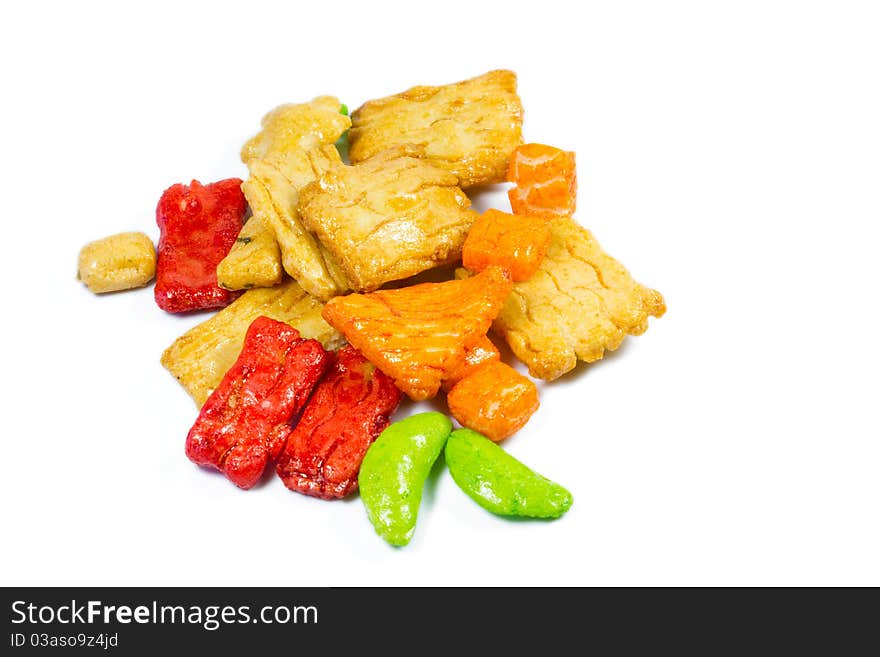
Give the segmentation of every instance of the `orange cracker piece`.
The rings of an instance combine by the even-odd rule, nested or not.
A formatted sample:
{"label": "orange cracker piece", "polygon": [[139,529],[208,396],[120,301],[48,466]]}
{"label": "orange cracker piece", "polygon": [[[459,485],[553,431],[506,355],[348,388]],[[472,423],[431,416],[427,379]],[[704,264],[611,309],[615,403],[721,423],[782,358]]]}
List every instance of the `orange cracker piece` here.
{"label": "orange cracker piece", "polygon": [[459,423],[482,434],[496,442],[508,437],[523,427],[539,406],[537,388],[533,382],[505,363],[499,361],[484,364],[454,386],[447,397],[450,412]]}
{"label": "orange cracker piece", "polygon": [[529,279],[537,270],[550,244],[551,236],[545,220],[539,217],[527,215],[513,215],[494,209],[489,209],[477,220],[469,232],[463,247],[463,264],[468,270],[478,272],[490,265],[497,265],[509,270],[514,282],[521,282]]}
{"label": "orange cracker piece", "polygon": [[575,153],[542,144],[530,143],[518,147],[511,158],[506,179],[517,186],[507,191],[514,214],[529,214],[546,218],[572,215],[575,211],[577,185],[575,159]]}
{"label": "orange cracker piece", "polygon": [[442,383],[443,390],[448,392],[461,380],[468,376],[477,369],[488,362],[500,361],[500,353],[488,336],[484,336],[474,345],[465,350],[465,360],[455,369],[451,371]]}
{"label": "orange cracker piece", "polygon": [[481,273],[468,279],[415,285],[409,287],[336,297],[328,302],[322,313],[323,319],[343,333],[350,343],[383,372],[392,378],[397,386],[413,400],[418,401],[435,397],[443,379],[462,365],[467,349],[481,341],[511,290],[512,282],[507,272],[499,267],[489,267]]}

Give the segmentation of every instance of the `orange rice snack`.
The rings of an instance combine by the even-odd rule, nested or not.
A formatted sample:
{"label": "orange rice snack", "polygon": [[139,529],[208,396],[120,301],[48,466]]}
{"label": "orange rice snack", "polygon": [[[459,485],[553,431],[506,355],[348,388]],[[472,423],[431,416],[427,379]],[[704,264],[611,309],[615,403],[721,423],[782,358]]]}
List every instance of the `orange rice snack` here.
{"label": "orange rice snack", "polygon": [[482,434],[496,442],[505,439],[523,427],[539,406],[537,388],[533,382],[502,361],[494,361],[482,365],[454,386],[447,396],[448,405],[451,413],[459,423]]}
{"label": "orange rice snack", "polygon": [[551,236],[545,220],[539,217],[527,215],[513,215],[494,209],[489,209],[479,217],[469,232],[463,247],[462,257],[464,267],[471,271],[478,272],[490,265],[498,265],[508,270],[514,282],[526,281],[536,272],[550,244]]}
{"label": "orange rice snack", "polygon": [[506,179],[516,185],[507,192],[514,214],[527,214],[547,218],[570,216],[575,212],[577,187],[575,157],[576,153],[541,144],[529,143],[518,147],[511,158]]}
{"label": "orange rice snack", "polygon": [[456,368],[450,372],[442,382],[442,386],[443,390],[448,392],[460,381],[469,375],[484,364],[495,361],[500,361],[500,353],[488,336],[484,336],[475,345],[466,349],[464,361]]}
{"label": "orange rice snack", "polygon": [[322,313],[323,318],[342,333],[365,357],[393,380],[395,385],[415,401],[429,399],[436,395],[444,378],[462,366],[468,349],[480,342],[504,303],[512,287],[512,282],[507,272],[499,267],[489,267],[481,273],[468,279],[415,285],[409,287],[336,297],[327,303]]}

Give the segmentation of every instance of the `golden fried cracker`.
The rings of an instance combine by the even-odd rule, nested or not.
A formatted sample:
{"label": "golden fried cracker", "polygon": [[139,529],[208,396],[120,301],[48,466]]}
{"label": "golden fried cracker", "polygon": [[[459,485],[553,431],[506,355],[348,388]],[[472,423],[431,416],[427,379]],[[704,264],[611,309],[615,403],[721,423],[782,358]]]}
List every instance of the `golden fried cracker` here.
{"label": "golden fried cracker", "polygon": [[283,276],[280,249],[274,232],[263,216],[253,216],[243,226],[230,251],[217,267],[217,277],[219,286],[229,290],[238,290],[259,287],[271,287],[280,283]]}
{"label": "golden fried cracker", "polygon": [[511,154],[522,141],[522,104],[516,92],[516,74],[506,70],[496,70],[468,80],[442,86],[418,86],[396,95],[366,102],[352,114],[352,127],[349,133],[351,163],[361,162],[386,149],[405,144],[414,144],[424,147],[424,157],[433,164],[455,175],[462,188],[504,181]]}
{"label": "golden fried cracker", "polygon": [[353,290],[370,291],[389,281],[402,279],[437,266],[454,262],[460,258],[462,245],[477,216],[469,207],[470,201],[457,185],[454,176],[414,156],[418,150],[403,147],[386,151],[355,166],[330,168],[318,180],[304,188],[300,195],[299,213],[304,226],[315,234],[339,264]]}
{"label": "golden fried cracker", "polygon": [[280,285],[269,288],[256,288],[244,293],[241,297],[212,317],[191,329],[176,340],[162,355],[161,362],[178,380],[200,407],[239,356],[247,329],[253,320],[262,315],[285,322],[298,329],[303,337],[317,339],[328,349],[335,349],[343,343],[342,336],[322,319],[321,314],[324,304],[309,295],[294,281],[288,280]]}
{"label": "golden fried cracker", "polygon": [[340,113],[340,102],[332,96],[322,96],[308,103],[283,105],[269,112],[262,120],[263,130],[244,145],[240,154],[250,173],[242,188],[253,213],[272,228],[280,248],[283,268],[309,293],[324,300],[347,290],[348,285],[333,258],[301,223],[296,209],[300,189],[315,179],[328,168],[342,162],[333,144],[350,125],[350,119]]}
{"label": "golden fried cracker", "polygon": [[286,156],[283,166],[279,165],[277,159],[253,160],[249,163],[250,177],[243,183],[242,188],[255,216],[263,218],[272,228],[279,245],[284,269],[308,292],[319,299],[326,300],[349,289],[348,283],[331,254],[302,223],[297,208],[300,189],[334,165],[343,166],[335,146],[325,144],[310,151]]}
{"label": "golden fried cracker", "polygon": [[[550,246],[536,273],[527,281],[515,283],[511,293],[493,325],[494,330],[505,338],[516,356],[527,365],[532,376],[547,380],[555,379],[574,368],[579,360],[591,362],[601,359],[606,351],[616,350],[626,336],[643,334],[648,328],[648,316],[661,317],[666,309],[661,294],[637,283],[622,265],[603,251],[590,232],[567,216],[548,221],[552,237]],[[468,277],[467,270],[457,270],[457,277]]]}

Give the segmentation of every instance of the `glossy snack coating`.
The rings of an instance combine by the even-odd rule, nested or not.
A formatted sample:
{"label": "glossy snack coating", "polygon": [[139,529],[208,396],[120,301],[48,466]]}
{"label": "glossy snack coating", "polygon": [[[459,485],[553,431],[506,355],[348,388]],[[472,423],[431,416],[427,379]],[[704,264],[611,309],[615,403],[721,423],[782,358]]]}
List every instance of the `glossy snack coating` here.
{"label": "glossy snack coating", "polygon": [[78,277],[93,293],[103,293],[143,287],[154,278],[156,266],[156,253],[151,240],[146,234],[139,232],[126,232],[109,236],[89,243],[82,247],[78,260]]}
{"label": "glossy snack coating", "polygon": [[322,314],[328,323],[338,330],[373,363],[394,380],[395,384],[412,399],[417,401],[431,398],[438,392],[442,379],[462,365],[467,349],[481,340],[507,297],[512,284],[506,272],[496,267],[491,267],[468,280],[421,284],[403,288],[337,297],[328,302]]}
{"label": "glossy snack coating", "polygon": [[408,544],[414,533],[424,484],[452,429],[452,424],[445,415],[435,412],[427,412],[414,415],[390,425],[369,448],[363,460],[359,476],[360,495],[369,519],[377,533],[391,545],[400,546]]}
{"label": "glossy snack coating", "polygon": [[352,114],[352,128],[349,133],[351,162],[357,163],[367,159],[386,149],[406,144],[411,144],[424,147],[423,158],[457,177],[462,188],[503,181],[511,154],[522,141],[521,133],[523,110],[517,91],[517,76],[509,70],[494,70],[471,79],[441,86],[418,86],[396,95],[366,102]]}
{"label": "glossy snack coating", "polygon": [[318,341],[301,339],[298,331],[285,323],[260,316],[248,328],[241,354],[203,406],[186,440],[186,455],[196,464],[216,468],[237,486],[246,490],[259,481],[268,462],[276,458],[283,447],[291,430],[290,421],[304,406],[312,390],[330,363],[331,358]]}
{"label": "glossy snack coating", "polygon": [[451,475],[456,483],[464,492],[481,506],[491,512],[499,515],[538,518],[558,518],[569,509],[572,503],[572,496],[566,489],[533,471],[490,440],[471,429],[460,429],[450,434],[445,449],[445,459]]}
{"label": "glossy snack coating", "polygon": [[381,153],[355,166],[334,166],[325,171],[317,180],[301,190],[299,200],[299,213],[304,226],[313,232],[339,265],[354,291],[371,291],[390,281],[404,279],[431,268],[458,261],[466,236],[478,215],[470,209],[470,200],[458,186],[456,177],[414,156],[419,151],[403,147]]}
{"label": "glossy snack coating", "polygon": [[218,284],[225,289],[240,290],[258,287],[271,287],[280,283],[283,279],[280,249],[274,232],[263,217],[251,217],[242,228],[230,251],[218,265],[217,270]]}
{"label": "glossy snack coating", "polygon": [[315,389],[276,464],[276,472],[290,490],[325,499],[342,498],[357,489],[357,479],[363,457],[371,444],[387,426],[403,395],[389,378],[367,361],[356,349],[347,344],[336,355],[334,363]]}
{"label": "glossy snack coating", "polygon": [[513,215],[490,208],[477,220],[469,232],[462,251],[463,266],[473,272],[478,272],[490,265],[498,265],[508,270],[514,282],[524,281],[531,277],[537,270],[550,244],[550,232],[544,219],[527,215]]}
{"label": "glossy snack coating", "polygon": [[488,336],[483,336],[478,342],[465,350],[465,358],[459,366],[448,373],[443,380],[442,385],[443,390],[448,392],[460,381],[483,365],[490,362],[496,361],[500,361],[500,353]]}
{"label": "glossy snack coating", "polygon": [[503,362],[493,361],[478,367],[454,386],[447,396],[450,413],[464,426],[479,432],[496,442],[505,439],[523,427],[539,406],[538,392],[534,383]]}
{"label": "glossy snack coating", "polygon": [[283,284],[270,288],[256,288],[246,292],[228,307],[194,327],[178,338],[163,353],[161,362],[194,399],[197,405],[201,406],[239,355],[248,326],[259,316],[263,315],[285,322],[299,330],[303,337],[317,339],[329,350],[335,349],[344,342],[342,336],[324,321],[321,315],[323,304],[309,295],[294,281],[287,279]]}
{"label": "glossy snack coating", "polygon": [[577,182],[576,174],[575,153],[540,144],[530,143],[518,147],[511,157],[507,180],[516,184],[507,192],[514,214],[530,214],[537,217],[551,218],[572,215],[576,208]]}
{"label": "glossy snack coating", "polygon": [[[603,358],[604,352],[616,350],[627,335],[640,335],[648,329],[648,316],[661,317],[666,310],[662,294],[638,283],[620,263],[604,252],[591,233],[567,216],[547,221],[551,234],[551,244],[536,273],[527,281],[516,283],[493,325],[494,331],[505,338],[514,354],[527,365],[532,376],[551,381],[573,369],[579,361],[592,362]],[[469,272],[458,270],[456,276],[467,277]]]}
{"label": "glossy snack coating", "polygon": [[231,178],[206,185],[193,180],[189,186],[176,183],[162,194],[156,210],[156,220],[161,232],[158,248],[156,283],[154,294],[157,305],[168,312],[181,312],[226,306],[239,295],[218,286],[216,270],[219,263],[229,252],[241,228],[247,209],[246,201],[240,189],[241,179]]}

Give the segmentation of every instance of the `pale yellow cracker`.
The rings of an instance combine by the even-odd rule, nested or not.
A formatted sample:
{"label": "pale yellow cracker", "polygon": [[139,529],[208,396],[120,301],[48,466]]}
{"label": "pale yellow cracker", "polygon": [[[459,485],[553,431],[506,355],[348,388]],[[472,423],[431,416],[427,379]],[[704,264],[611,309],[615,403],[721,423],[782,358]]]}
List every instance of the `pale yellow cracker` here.
{"label": "pale yellow cracker", "polygon": [[308,103],[284,105],[268,113],[262,120],[263,130],[242,147],[241,158],[248,165],[249,175],[242,188],[253,213],[272,228],[280,248],[284,270],[299,282],[306,291],[322,300],[326,300],[347,290],[348,285],[335,262],[313,235],[302,226],[296,210],[299,190],[334,164],[341,164],[341,159],[333,144],[350,125],[350,118],[339,113],[340,103],[335,97],[323,96]]}
{"label": "pale yellow cracker", "polygon": [[352,127],[349,133],[351,163],[360,162],[386,149],[405,144],[414,144],[424,147],[424,157],[437,166],[457,176],[461,187],[503,182],[512,153],[522,142],[522,106],[516,90],[517,82],[515,73],[505,70],[496,70],[468,80],[442,86],[418,86],[396,95],[366,102],[352,114]]}
{"label": "pale yellow cracker", "polygon": [[255,159],[265,159],[269,157],[309,150],[323,144],[332,144],[352,125],[349,117],[340,113],[341,102],[333,96],[320,96],[306,103],[292,104],[284,104],[268,112],[261,120],[262,131],[246,142],[240,153],[242,161],[246,164]]}
{"label": "pale yellow cracker", "polygon": [[283,276],[280,249],[274,232],[263,217],[252,216],[244,225],[230,251],[217,267],[217,277],[219,286],[231,290],[249,289],[256,287],[271,287],[280,283]]}
{"label": "pale yellow cracker", "polygon": [[155,276],[156,264],[156,253],[151,239],[143,232],[126,232],[109,236],[89,243],[82,247],[78,260],[78,277],[93,293],[104,293],[142,287],[148,284]]}
{"label": "pale yellow cracker", "polygon": [[280,248],[284,270],[299,282],[304,289],[314,296],[325,301],[348,290],[348,283],[332,257],[311,232],[304,227],[300,219],[297,207],[301,187],[314,180],[333,164],[342,165],[340,157],[334,145],[319,146],[308,153],[291,154],[285,158],[286,177],[281,172],[273,159],[253,160],[249,163],[250,177],[243,183],[242,188],[255,216],[263,218],[272,228]]}
{"label": "pale yellow cracker", "polygon": [[357,165],[332,167],[315,182],[303,188],[300,194],[299,214],[304,226],[313,232],[336,259],[352,288],[358,291],[374,290],[386,282],[403,279],[437,266],[454,262],[460,258],[462,245],[477,216],[470,208],[470,201],[457,185],[455,176],[418,158],[419,150],[412,147],[400,147],[379,154]]}
{"label": "pale yellow cracker", "polygon": [[285,322],[298,329],[302,337],[318,339],[327,349],[337,349],[344,341],[343,337],[321,318],[321,314],[324,304],[309,295],[294,281],[289,280],[273,288],[256,288],[245,293],[234,302],[209,319],[191,329],[176,340],[162,355],[161,362],[178,380],[200,407],[220,381],[239,355],[247,329],[255,318],[261,315]]}
{"label": "pale yellow cracker", "polygon": [[[616,350],[627,335],[638,335],[648,330],[648,316],[661,317],[666,310],[663,298],[659,293],[636,282],[622,265],[604,252],[590,232],[567,216],[548,221],[552,237],[551,244],[538,270],[530,279],[516,284],[493,325],[494,330],[505,338],[516,356],[527,365],[532,376],[547,380],[555,379],[574,368],[578,360],[591,362],[601,359],[606,351]],[[466,270],[458,270],[455,275],[462,277],[470,275]]]}

